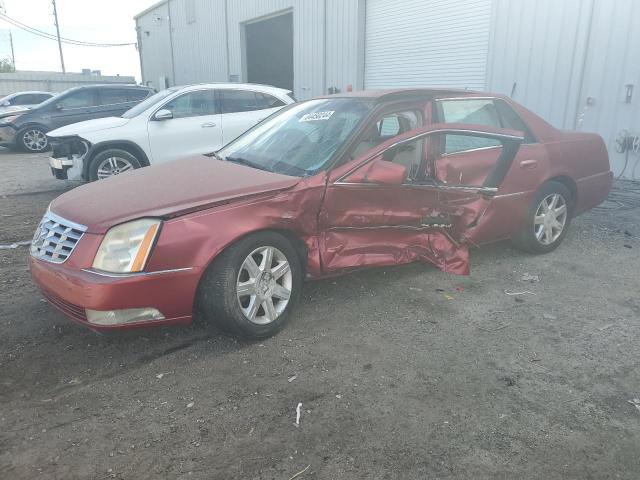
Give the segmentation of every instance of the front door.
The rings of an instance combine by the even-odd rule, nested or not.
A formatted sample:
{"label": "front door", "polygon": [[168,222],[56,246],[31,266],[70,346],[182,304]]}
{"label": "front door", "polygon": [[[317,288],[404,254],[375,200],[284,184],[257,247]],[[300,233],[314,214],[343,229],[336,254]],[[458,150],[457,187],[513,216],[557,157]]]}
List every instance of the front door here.
{"label": "front door", "polygon": [[160,120],[150,119],[148,125],[149,144],[152,155],[152,163],[161,163],[191,156],[204,154],[218,150],[222,145],[221,117],[217,110],[214,89],[204,89],[183,94],[171,100],[162,106],[159,110],[169,110],[172,114],[172,118]]}
{"label": "front door", "polygon": [[55,107],[51,113],[51,130],[74,123],[93,119],[95,114],[98,101],[96,89],[90,88],[83,88],[78,90],[71,92],[59,100],[55,105]]}
{"label": "front door", "polygon": [[[411,131],[392,138],[331,172],[323,206],[319,217],[321,257],[325,273],[332,273],[357,267],[391,265],[423,260],[431,262],[446,272],[464,274],[468,272],[468,234],[482,224],[483,215],[510,169],[523,138],[504,130],[472,126],[452,128],[433,126]],[[482,181],[477,183],[449,185],[434,177],[444,157],[441,147],[443,135],[460,135],[465,140],[486,139],[498,142],[501,148],[495,150],[491,168]]]}

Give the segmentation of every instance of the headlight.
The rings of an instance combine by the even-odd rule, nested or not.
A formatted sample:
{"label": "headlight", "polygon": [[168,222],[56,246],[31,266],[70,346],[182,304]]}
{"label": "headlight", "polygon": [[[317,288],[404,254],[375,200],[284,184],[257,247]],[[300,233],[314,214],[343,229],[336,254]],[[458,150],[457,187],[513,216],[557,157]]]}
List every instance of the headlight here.
{"label": "headlight", "polygon": [[96,254],[93,264],[93,268],[114,273],[122,273],[139,272],[143,270],[159,230],[161,222],[156,219],[141,219],[113,227],[106,234]]}

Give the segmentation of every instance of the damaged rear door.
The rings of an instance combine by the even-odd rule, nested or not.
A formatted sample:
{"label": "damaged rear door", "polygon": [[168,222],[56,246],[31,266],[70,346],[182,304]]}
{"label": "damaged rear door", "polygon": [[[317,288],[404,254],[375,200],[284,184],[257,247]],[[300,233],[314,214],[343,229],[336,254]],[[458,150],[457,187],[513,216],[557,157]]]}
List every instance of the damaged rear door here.
{"label": "damaged rear door", "polygon": [[[457,124],[436,124],[399,135],[364,153],[354,160],[332,170],[329,176],[325,197],[319,217],[320,249],[324,273],[333,273],[358,267],[392,265],[421,260],[432,263],[442,270],[451,273],[468,274],[468,232],[481,224],[484,213],[499,189],[524,138],[519,132],[494,128]],[[446,135],[496,140],[501,146],[496,148],[490,172],[479,185],[449,184],[437,179],[438,162],[443,159],[442,144]]]}

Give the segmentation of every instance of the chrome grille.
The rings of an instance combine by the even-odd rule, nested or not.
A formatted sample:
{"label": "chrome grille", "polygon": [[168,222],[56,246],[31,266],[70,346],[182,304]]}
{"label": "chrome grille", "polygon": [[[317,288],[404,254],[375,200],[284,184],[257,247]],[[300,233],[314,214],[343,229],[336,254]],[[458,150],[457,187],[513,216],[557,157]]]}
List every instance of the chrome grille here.
{"label": "chrome grille", "polygon": [[62,263],[70,256],[81,237],[86,230],[85,226],[64,219],[48,211],[44,216],[39,225],[34,235],[31,245],[31,255],[37,258],[55,263]]}

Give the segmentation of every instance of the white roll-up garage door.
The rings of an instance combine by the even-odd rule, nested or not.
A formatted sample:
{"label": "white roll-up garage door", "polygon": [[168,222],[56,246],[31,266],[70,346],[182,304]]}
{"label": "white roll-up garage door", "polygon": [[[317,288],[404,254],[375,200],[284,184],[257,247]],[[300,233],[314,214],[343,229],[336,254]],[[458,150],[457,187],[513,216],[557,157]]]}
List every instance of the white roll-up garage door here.
{"label": "white roll-up garage door", "polygon": [[365,88],[385,88],[419,86],[432,86],[483,89],[485,84],[491,13],[491,0],[366,0],[365,52]]}

